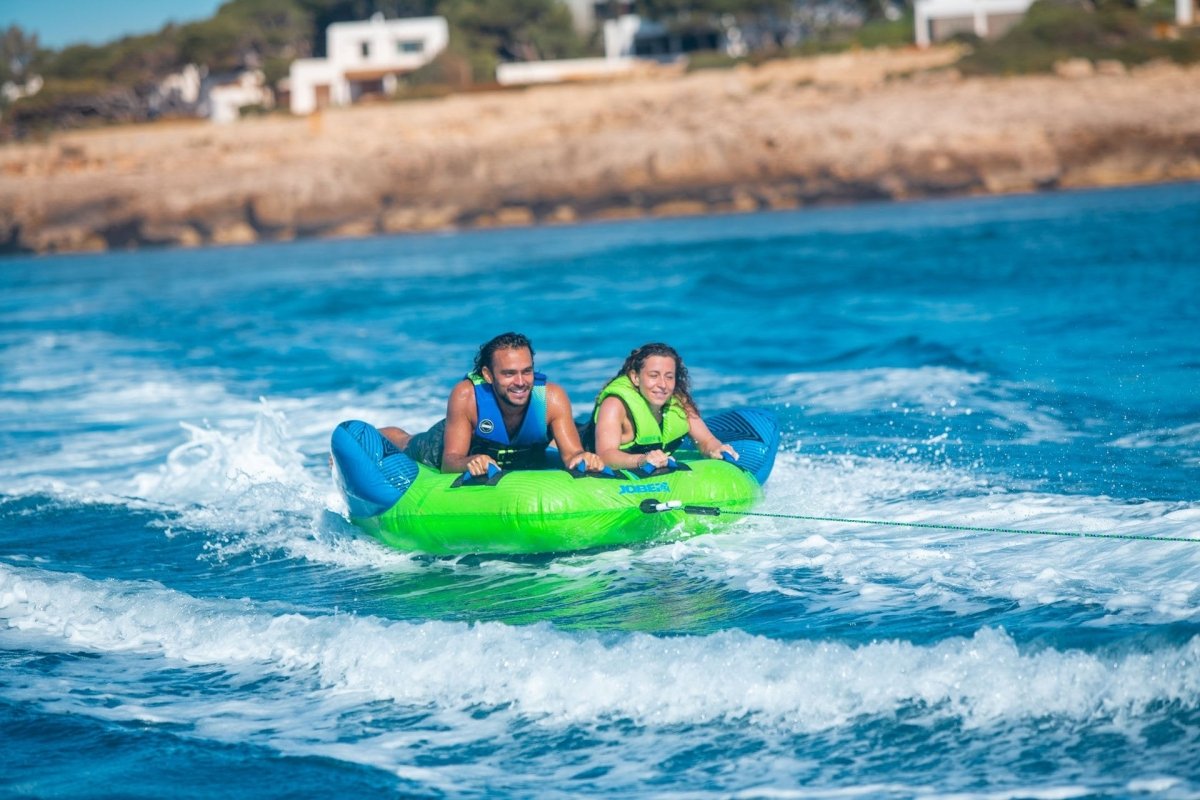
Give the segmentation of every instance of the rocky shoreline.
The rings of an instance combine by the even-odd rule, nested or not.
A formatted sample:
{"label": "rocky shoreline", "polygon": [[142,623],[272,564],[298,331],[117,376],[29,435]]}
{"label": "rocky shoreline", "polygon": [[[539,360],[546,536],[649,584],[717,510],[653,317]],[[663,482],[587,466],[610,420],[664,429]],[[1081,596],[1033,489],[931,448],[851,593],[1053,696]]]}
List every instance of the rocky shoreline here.
{"label": "rocky shoreline", "polygon": [[1128,72],[1117,64],[1069,63],[1055,76],[966,79],[953,70],[953,49],[863,52],[688,74],[650,72],[622,82],[543,87],[331,110],[309,118],[264,117],[224,127],[184,121],[56,134],[46,142],[0,146],[0,253],[90,251],[151,246],[191,246],[623,218],[782,209],[835,202],[1017,192],[1200,179],[1200,69],[1154,63]]}

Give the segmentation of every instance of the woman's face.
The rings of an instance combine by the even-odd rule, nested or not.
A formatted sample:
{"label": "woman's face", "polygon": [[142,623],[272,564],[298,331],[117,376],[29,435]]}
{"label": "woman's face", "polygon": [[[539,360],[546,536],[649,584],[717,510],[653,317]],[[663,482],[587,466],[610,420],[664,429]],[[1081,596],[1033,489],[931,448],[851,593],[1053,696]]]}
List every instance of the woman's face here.
{"label": "woman's face", "polygon": [[666,356],[650,356],[644,362],[640,371],[629,376],[640,393],[655,410],[661,409],[670,399],[676,387],[675,363],[674,359]]}

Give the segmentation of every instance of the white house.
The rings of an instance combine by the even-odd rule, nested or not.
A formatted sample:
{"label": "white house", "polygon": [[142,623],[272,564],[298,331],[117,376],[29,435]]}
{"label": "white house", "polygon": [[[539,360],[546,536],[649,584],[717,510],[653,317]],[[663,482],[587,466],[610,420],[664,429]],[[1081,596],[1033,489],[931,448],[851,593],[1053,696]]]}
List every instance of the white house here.
{"label": "white house", "polygon": [[943,40],[959,33],[971,33],[983,38],[995,38],[1002,35],[1022,19],[1033,0],[915,0],[915,38],[918,46],[927,47],[933,42]]}
{"label": "white house", "polygon": [[8,104],[24,97],[36,95],[44,85],[44,79],[39,75],[32,75],[22,83],[17,83],[13,81],[6,81],[0,88],[0,95]]}
{"label": "white house", "polygon": [[[604,21],[602,30],[605,54],[604,58],[587,58],[501,63],[496,70],[497,82],[503,85],[535,84],[610,78],[629,74],[648,63],[677,63],[686,43],[678,37],[672,37],[666,27],[660,23],[646,20],[635,14],[623,14],[616,18]],[[715,37],[702,43],[710,47],[718,45],[720,40]]]}
{"label": "white house", "polygon": [[155,100],[162,104],[176,104],[191,107],[197,106],[201,99],[203,82],[207,75],[207,67],[202,68],[195,64],[188,64],[178,72],[169,75],[160,81],[154,94]]}
{"label": "white house", "polygon": [[572,23],[576,32],[583,36],[589,35],[595,31],[597,19],[596,8],[597,0],[561,0],[562,4],[566,6],[572,18]]}
{"label": "white house", "polygon": [[616,19],[605,20],[603,28],[605,54],[604,58],[583,58],[501,63],[496,70],[497,82],[503,85],[515,85],[572,81],[607,78],[628,74],[638,65],[634,55],[634,43],[639,30],[646,25],[639,17],[632,15],[623,15]]}
{"label": "white house", "polygon": [[267,87],[263,72],[259,70],[246,70],[228,75],[210,75],[205,77],[201,89],[199,108],[201,115],[217,123],[228,123],[236,121],[240,116],[242,108],[252,106],[270,107],[274,104],[271,90]]}
{"label": "white house", "polygon": [[447,46],[449,38],[447,20],[442,17],[411,18],[388,20],[376,13],[370,20],[331,24],[327,29],[327,57],[322,59],[298,59],[292,63],[289,74],[290,108],[293,114],[307,114],[328,105],[346,105],[370,94],[393,94],[398,86],[398,76],[417,69],[428,63]]}
{"label": "white house", "polygon": [[1176,0],[1176,20],[1179,25],[1191,25],[1195,23],[1196,9],[1196,0]]}
{"label": "white house", "polygon": [[635,14],[622,14],[616,18],[604,21],[603,34],[606,58],[633,57],[663,61],[670,61],[695,51],[723,51],[726,55],[737,57],[745,55],[746,50],[741,31],[735,24],[732,15],[725,15],[717,25],[702,21],[683,31],[673,31],[662,23],[645,19]]}

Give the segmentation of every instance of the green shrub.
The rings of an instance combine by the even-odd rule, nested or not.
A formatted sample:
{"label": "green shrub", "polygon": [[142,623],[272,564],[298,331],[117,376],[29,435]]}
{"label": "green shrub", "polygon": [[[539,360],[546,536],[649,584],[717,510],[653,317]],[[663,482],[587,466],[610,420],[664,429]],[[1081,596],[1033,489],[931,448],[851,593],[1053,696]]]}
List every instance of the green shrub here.
{"label": "green shrub", "polygon": [[131,122],[146,119],[146,111],[134,93],[127,87],[95,79],[68,80],[54,78],[47,79],[41,91],[34,95],[22,98],[13,103],[6,114],[6,121],[20,131],[41,131],[49,129],[74,128],[103,124],[109,122]]}
{"label": "green shrub", "polygon": [[961,60],[959,67],[964,74],[1025,74],[1051,72],[1058,61],[1069,58],[1112,59],[1131,66],[1162,58],[1182,63],[1200,62],[1200,38],[1190,31],[1177,41],[1156,37],[1156,29],[1169,24],[1163,21],[1168,9],[1173,20],[1173,5],[1170,0],[1157,0],[1146,8],[1137,9],[1118,0],[1102,0],[1093,8],[1068,0],[1038,0],[1029,9],[1023,20],[999,40],[977,42],[972,52]]}
{"label": "green shrub", "polygon": [[896,20],[889,20],[882,18],[873,19],[864,24],[853,36],[853,42],[865,48],[888,47],[903,47],[913,44],[915,23],[913,14],[909,12]]}
{"label": "green shrub", "polygon": [[687,55],[687,63],[686,70],[690,72],[700,70],[728,69],[747,61],[744,57],[729,56],[723,52],[714,50],[694,52]]}

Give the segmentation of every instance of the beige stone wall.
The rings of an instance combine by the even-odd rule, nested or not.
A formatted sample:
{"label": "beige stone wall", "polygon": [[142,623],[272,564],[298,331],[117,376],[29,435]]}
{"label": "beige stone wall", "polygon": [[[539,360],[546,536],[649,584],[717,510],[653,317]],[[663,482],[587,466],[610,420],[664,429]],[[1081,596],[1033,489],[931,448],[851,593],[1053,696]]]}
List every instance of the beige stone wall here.
{"label": "beige stone wall", "polygon": [[1064,69],[1056,76],[963,80],[951,67],[954,50],[866,52],[683,75],[647,73],[632,80],[450,96],[442,99],[341,109],[306,118],[269,117],[221,127],[200,123],[171,123],[60,134],[45,142],[0,146],[0,249],[45,252],[153,245],[225,244],[313,236],[350,236],[475,226],[555,224],[587,219],[789,208],[825,202],[1024,191],[1200,178],[1200,70],[1158,64],[1131,71],[1111,68]]}

